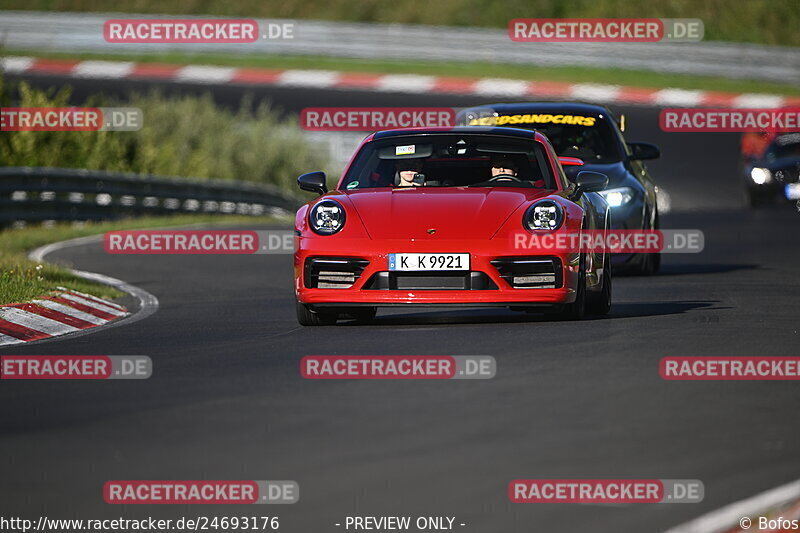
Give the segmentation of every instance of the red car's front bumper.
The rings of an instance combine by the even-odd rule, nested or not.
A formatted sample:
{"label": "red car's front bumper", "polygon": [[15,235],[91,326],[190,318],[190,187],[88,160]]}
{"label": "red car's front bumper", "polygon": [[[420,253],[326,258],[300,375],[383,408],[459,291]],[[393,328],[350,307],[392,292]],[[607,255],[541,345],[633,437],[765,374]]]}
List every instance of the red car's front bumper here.
{"label": "red car's front bumper", "polygon": [[[315,237],[309,238],[297,237],[298,245],[295,255],[295,289],[298,300],[305,304],[322,307],[327,306],[369,305],[376,306],[413,305],[511,306],[533,306],[572,303],[575,298],[579,269],[579,255],[572,253],[550,253],[542,258],[556,258],[560,274],[555,288],[513,288],[491,261],[501,258],[535,258],[539,256],[509,250],[507,239],[493,239],[484,241],[466,240],[418,240],[404,239],[390,240],[350,239]],[[388,271],[388,257],[389,253],[470,253],[470,270],[482,278],[489,277],[491,289],[406,289],[366,288],[378,273]],[[306,262],[307,258],[352,258],[364,260],[368,262],[350,288],[308,288],[306,282]]]}

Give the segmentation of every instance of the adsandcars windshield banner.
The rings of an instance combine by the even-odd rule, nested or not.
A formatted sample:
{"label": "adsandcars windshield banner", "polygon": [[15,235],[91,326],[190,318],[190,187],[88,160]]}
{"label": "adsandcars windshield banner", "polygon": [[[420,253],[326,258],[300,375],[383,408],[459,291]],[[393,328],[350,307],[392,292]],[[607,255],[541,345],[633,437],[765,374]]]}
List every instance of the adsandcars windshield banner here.
{"label": "adsandcars windshield banner", "polygon": [[120,0],[112,4],[57,0],[4,0],[0,19],[0,533],[147,532],[420,533],[776,533],[800,530],[800,354],[798,350],[800,230],[800,6],[797,1],[665,0],[391,2]]}

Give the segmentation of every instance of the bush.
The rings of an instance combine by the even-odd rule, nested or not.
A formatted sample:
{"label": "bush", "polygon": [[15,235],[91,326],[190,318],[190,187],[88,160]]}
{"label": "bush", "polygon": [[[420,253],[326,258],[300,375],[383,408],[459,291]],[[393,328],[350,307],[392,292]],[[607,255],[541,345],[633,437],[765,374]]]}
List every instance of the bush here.
{"label": "bush", "polygon": [[[138,107],[143,111],[144,126],[137,132],[4,132],[0,137],[0,166],[42,166],[130,172],[159,175],[242,180],[276,185],[288,193],[296,194],[296,178],[300,173],[329,167],[327,154],[314,151],[304,138],[295,118],[283,118],[267,104],[260,104],[254,110],[250,99],[245,99],[236,112],[216,107],[210,95],[166,97],[156,91],[145,94],[133,94],[129,100],[117,102],[98,97],[88,98],[84,106]],[[65,107],[70,104],[71,89],[66,87],[56,91],[43,91],[21,82],[15,92],[14,105],[21,107]],[[0,77],[0,105],[9,105],[13,88]]]}

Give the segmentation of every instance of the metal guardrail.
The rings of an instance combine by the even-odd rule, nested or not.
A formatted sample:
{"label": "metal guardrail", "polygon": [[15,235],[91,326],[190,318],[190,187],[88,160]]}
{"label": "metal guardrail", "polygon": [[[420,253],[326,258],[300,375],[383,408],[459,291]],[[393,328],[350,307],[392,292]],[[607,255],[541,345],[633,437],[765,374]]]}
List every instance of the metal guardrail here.
{"label": "metal guardrail", "polygon": [[103,37],[103,22],[112,18],[195,18],[124,14],[0,11],[0,41],[9,49],[39,50],[43,51],[152,54],[170,51],[209,52],[239,55],[259,54],[306,55],[411,61],[473,62],[478,61],[546,66],[576,66],[633,69],[663,72],[768,80],[789,83],[800,83],[800,48],[740,43],[711,42],[663,43],[525,43],[511,42],[505,29],[444,27],[419,25],[337,22],[310,20],[258,19],[260,28],[266,23],[295,23],[293,39],[260,39],[255,43],[237,44],[194,43],[190,45],[173,43],[123,44],[107,43]]}
{"label": "metal guardrail", "polygon": [[185,213],[253,215],[279,215],[294,211],[300,202],[273,187],[242,182],[222,180],[199,180],[73,169],[28,167],[0,167],[0,226],[21,222],[92,220],[103,220],[137,216]]}

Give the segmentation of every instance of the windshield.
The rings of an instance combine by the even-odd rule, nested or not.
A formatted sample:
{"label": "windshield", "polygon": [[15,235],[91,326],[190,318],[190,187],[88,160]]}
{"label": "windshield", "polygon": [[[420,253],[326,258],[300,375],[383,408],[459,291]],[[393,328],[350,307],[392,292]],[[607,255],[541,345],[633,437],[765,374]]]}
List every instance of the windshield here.
{"label": "windshield", "polygon": [[772,161],[783,158],[800,158],[800,133],[794,133],[792,134],[784,135],[777,137],[766,151],[765,156],[767,160]]}
{"label": "windshield", "polygon": [[467,126],[496,126],[536,130],[548,137],[557,155],[567,157],[577,157],[588,163],[608,164],[620,161],[622,156],[615,134],[611,126],[604,117],[586,115],[535,113],[504,115],[496,116],[494,111],[487,110],[468,114],[465,118]]}
{"label": "windshield", "polygon": [[517,187],[547,189],[556,189],[555,180],[547,159],[544,146],[537,141],[484,134],[476,135],[454,134],[393,137],[368,143],[361,150],[342,181],[341,188],[347,190],[388,187],[402,188],[419,187]]}

